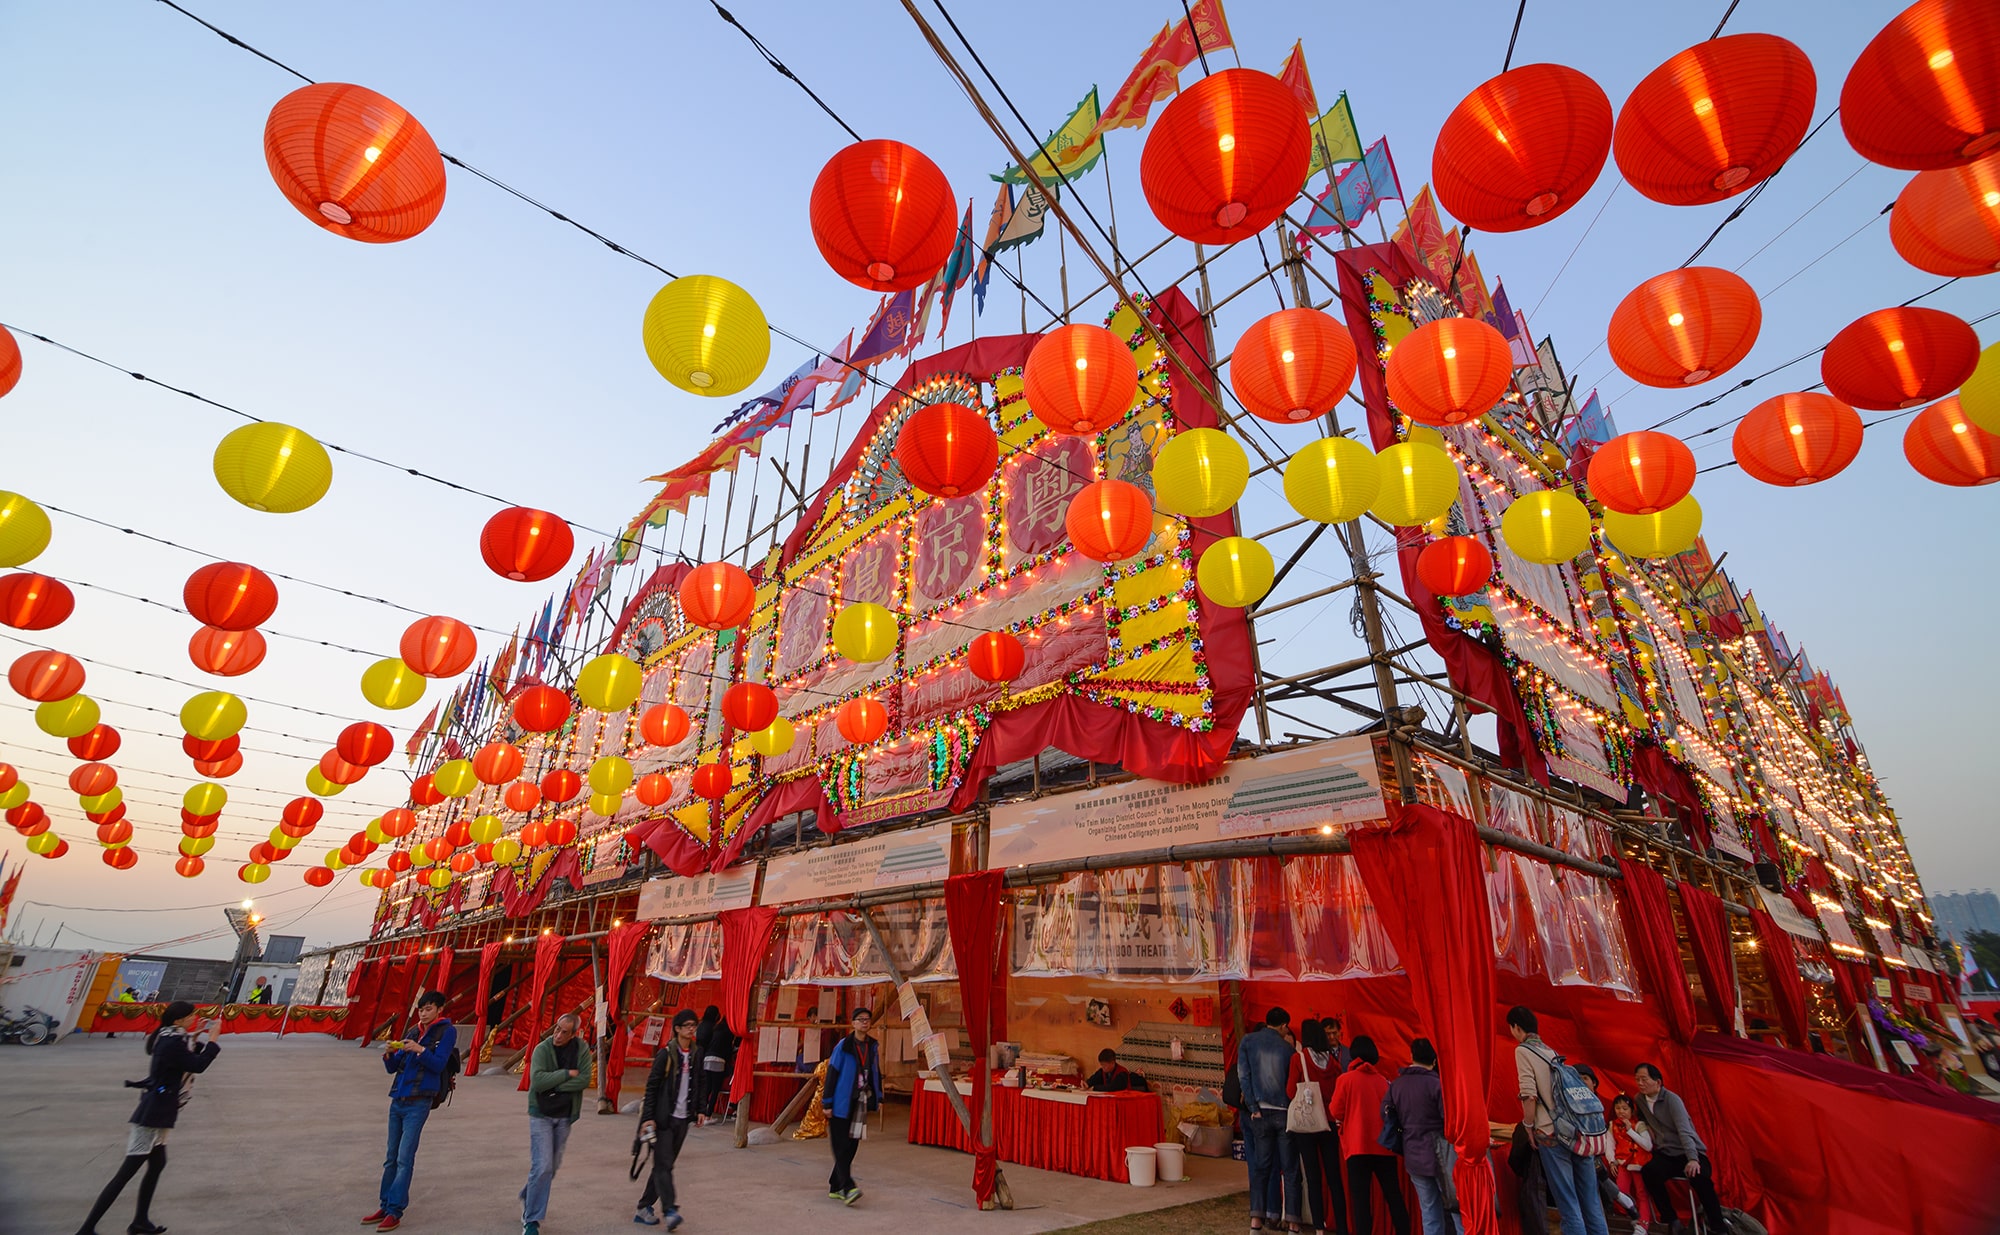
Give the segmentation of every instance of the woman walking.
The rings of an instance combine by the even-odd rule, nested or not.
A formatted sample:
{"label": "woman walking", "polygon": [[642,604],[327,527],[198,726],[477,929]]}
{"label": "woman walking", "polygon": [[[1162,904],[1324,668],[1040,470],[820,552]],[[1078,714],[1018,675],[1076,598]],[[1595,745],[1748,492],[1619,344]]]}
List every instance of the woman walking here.
{"label": "woman walking", "polygon": [[146,1040],[146,1049],[151,1058],[149,1074],[141,1086],[144,1091],[130,1120],[126,1156],[112,1180],[104,1187],[78,1235],[97,1235],[96,1224],[114,1204],[126,1184],[144,1167],[145,1174],[139,1185],[135,1218],[127,1229],[128,1235],[154,1235],[167,1229],[150,1222],[149,1207],[167,1158],[165,1142],[191,1092],[194,1074],[205,1071],[219,1053],[219,1044],[200,1041],[201,1019],[193,1005],[183,1000],[168,1005],[160,1026]]}

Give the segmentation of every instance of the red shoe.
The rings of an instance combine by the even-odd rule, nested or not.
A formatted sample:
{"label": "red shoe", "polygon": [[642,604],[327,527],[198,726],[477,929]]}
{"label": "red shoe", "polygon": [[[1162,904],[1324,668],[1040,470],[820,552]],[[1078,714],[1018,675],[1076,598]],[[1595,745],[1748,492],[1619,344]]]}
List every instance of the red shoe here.
{"label": "red shoe", "polygon": [[390,1215],[382,1220],[378,1227],[378,1231],[388,1231],[397,1229],[400,1225],[400,1216],[396,1215]]}
{"label": "red shoe", "polygon": [[360,1220],[363,1225],[377,1225],[389,1216],[385,1210],[378,1208],[379,1209]]}

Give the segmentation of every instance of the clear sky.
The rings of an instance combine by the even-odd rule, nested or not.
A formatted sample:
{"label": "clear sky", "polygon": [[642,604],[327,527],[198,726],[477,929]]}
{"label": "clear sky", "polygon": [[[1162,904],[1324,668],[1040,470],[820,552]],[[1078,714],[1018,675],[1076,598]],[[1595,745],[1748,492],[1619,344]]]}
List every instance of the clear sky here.
{"label": "clear sky", "polygon": [[[638,343],[640,313],[663,279],[483,183],[454,171],[442,217],[418,240],[384,247],[347,242],[306,223],[270,183],[259,140],[267,111],[296,81],[151,0],[29,1],[0,8],[0,113],[10,117],[0,201],[0,319],[337,443],[610,529],[651,495],[642,480],[693,455],[729,403],[681,394],[653,373]],[[815,253],[805,212],[813,175],[848,137],[703,3],[280,6],[201,0],[194,11],[316,78],[362,83],[405,104],[449,150],[676,271],[718,273],[751,289],[775,324],[824,344],[865,320],[875,298],[831,275]],[[1699,484],[1711,545],[1790,637],[1841,685],[1931,891],[2000,883],[1988,747],[2000,670],[1976,640],[1995,601],[1994,491],[1939,488],[1907,468],[1897,422],[1872,431],[1858,461],[1832,483],[1783,493],[1723,470]],[[191,687],[111,668],[149,669],[208,686],[184,654],[192,620],[99,589],[173,601],[199,557],[55,513],[55,544],[35,567],[80,584],[78,613],[48,641],[85,659],[106,719],[127,734],[118,766],[140,827],[136,870],[108,869],[62,778],[74,762],[11,695],[0,701],[0,757],[19,767],[74,848],[61,862],[30,861],[22,918],[93,946],[146,947],[212,930],[245,890],[233,871],[345,722],[374,715],[403,735],[430,705],[381,716],[359,699],[365,657],[315,640],[391,655],[408,614],[285,583],[268,661],[234,687],[252,699],[248,750],[208,873],[189,881],[171,873],[178,796],[195,778],[168,732]],[[475,540],[494,503],[340,455],[329,498],[292,517],[250,513],[216,489],[208,457],[234,418],[23,338],[27,374],[0,408],[0,485],[77,514],[310,580],[507,631],[539,609],[545,589],[500,581],[479,563]],[[1940,283],[1896,258],[1879,214],[1908,178],[1854,155],[1834,123],[1814,140],[1702,260],[1738,270],[1766,297],[1763,337],[1729,383],[1819,346],[1845,323]],[[1406,191],[1424,183],[1437,125],[1465,92],[1501,68],[1514,6],[1491,0],[1336,7],[1233,0],[1228,13],[1244,63],[1273,71],[1301,36],[1322,101],[1348,90],[1364,141],[1388,135]],[[1608,167],[1587,199],[1544,228],[1474,241],[1483,266],[1628,429],[1647,426],[1695,398],[1640,389],[1613,371],[1600,346],[1609,312],[1635,283],[1680,263],[1736,203],[1678,211],[1642,200]],[[1005,154],[895,3],[735,2],[731,9],[863,135],[904,138],[932,155],[983,224]],[[1108,97],[1177,3],[975,5],[946,0],[954,17],[1034,125],[1053,128],[1093,83]],[[1529,0],[1514,62],[1560,61],[1594,76],[1616,105],[1660,60],[1709,35],[1727,0],[1691,5]],[[302,885],[299,871],[404,793],[399,758],[330,804],[328,822],[256,892],[278,930],[329,943],[361,937],[374,893],[342,878],[325,895]],[[1900,5],[1742,0],[1728,28],[1790,37],[1814,60],[1823,117],[1860,47]],[[1113,133],[1107,165],[1125,252],[1143,251],[1165,235],[1145,211],[1136,176],[1143,133]],[[1680,423],[1693,433],[1819,376],[1810,361]],[[1923,302],[1971,319],[2000,309],[2000,284],[1964,280]],[[1272,657],[1318,656],[1311,610],[1259,629]],[[1049,239],[1023,252],[1027,281],[1053,303],[1064,253]],[[1019,297],[996,277],[981,332],[1020,329]],[[1218,346],[1273,305],[1259,294],[1225,311]],[[1269,487],[1251,491],[1245,525],[1282,522]],[[1179,243],[1143,269],[1162,282],[1191,265]],[[1703,464],[1727,459],[1727,431],[1698,439]],[[804,357],[780,341],[765,385]],[[1080,191],[1095,210],[1107,205],[1102,169]],[[1071,252],[1073,294],[1094,283]]]}

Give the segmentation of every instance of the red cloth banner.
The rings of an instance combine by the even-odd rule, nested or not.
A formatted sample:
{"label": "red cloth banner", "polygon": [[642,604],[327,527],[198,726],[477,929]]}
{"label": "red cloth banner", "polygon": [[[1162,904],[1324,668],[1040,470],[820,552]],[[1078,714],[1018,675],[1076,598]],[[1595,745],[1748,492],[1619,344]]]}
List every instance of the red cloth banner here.
{"label": "red cloth banner", "polygon": [[438,949],[433,977],[431,979],[431,988],[445,994],[447,1001],[444,1011],[448,1017],[451,1011],[450,997],[451,991],[452,971],[455,959],[454,949],[448,945]]}
{"label": "red cloth banner", "polygon": [[373,959],[364,959],[356,966],[350,999],[350,1015],[343,1028],[342,1037],[370,1040],[377,1022],[376,1013],[389,961],[387,956],[379,956]]}
{"label": "red cloth banner", "polygon": [[387,1022],[392,1033],[408,1019],[413,996],[411,989],[418,958],[407,954],[388,963],[380,994],[380,999],[371,1016],[376,1026]]}
{"label": "red cloth banner", "polygon": [[1714,893],[1683,880],[1678,887],[1698,970],[1718,1031],[1732,1036],[1735,1032],[1736,990],[1725,911],[1721,900]]}
{"label": "red cloth banner", "polygon": [[[547,933],[537,937],[533,961],[527,1017],[528,1022],[526,1040],[528,1050],[532,1051],[540,1039],[542,1006],[549,982],[565,941],[565,936]],[[524,1066],[518,1089],[525,1092],[529,1087],[531,1069]]]}
{"label": "red cloth banner", "polygon": [[580,880],[581,860],[579,852],[574,847],[565,847],[549,864],[538,881],[526,887],[520,886],[514,867],[503,867],[492,881],[492,898],[499,900],[505,917],[524,917],[539,907],[549,894],[556,879],[565,877],[573,886]]}
{"label": "red cloth banner", "polygon": [[1495,975],[1482,846],[1470,821],[1423,804],[1392,806],[1392,825],[1351,831],[1352,853],[1381,921],[1407,973],[1418,1024],[1436,1046],[1444,1091],[1445,1131],[1460,1153],[1454,1176],[1467,1235],[1498,1235],[1494,1178],[1488,1154],[1491,1137],[1487,1114],[1487,1094],[1493,1058]]}
{"label": "red cloth banner", "polygon": [[639,947],[644,943],[650,924],[645,922],[629,922],[613,928],[608,934],[606,945],[605,997],[611,1036],[605,1074],[600,1086],[602,1096],[616,1106],[626,1062],[628,1031],[622,1024],[621,998],[625,975]]}
{"label": "red cloth banner", "polygon": [[477,984],[472,996],[476,1019],[470,1047],[465,1057],[464,1070],[468,1075],[476,1073],[488,1027],[488,1010],[491,979],[502,943],[495,941],[481,946],[477,975]]}
{"label": "red cloth banner", "polygon": [[[1005,870],[985,870],[949,876],[944,895],[950,941],[958,976],[969,1048],[975,1063],[986,1060],[992,1037],[992,1008],[1004,1004],[1008,955],[1003,924]],[[990,1076],[974,1084],[969,1108],[975,1146],[974,1200],[983,1207],[995,1192],[997,1176],[997,1138],[982,1138],[987,1100],[992,1087]]]}
{"label": "red cloth banner", "polygon": [[[742,1042],[747,1034],[751,996],[771,938],[777,915],[775,907],[758,906],[724,911],[719,914],[723,937],[722,976],[722,1005],[725,1018],[733,1034]],[[737,1051],[737,1062],[729,1097],[733,1103],[739,1101],[750,1091],[756,1051],[746,1044]]]}
{"label": "red cloth banner", "polygon": [[1788,1040],[1799,1050],[1809,1050],[1808,1027],[1804,986],[1798,967],[1796,948],[1790,935],[1782,929],[1768,913],[1753,908],[1751,917],[1756,930],[1769,984]]}

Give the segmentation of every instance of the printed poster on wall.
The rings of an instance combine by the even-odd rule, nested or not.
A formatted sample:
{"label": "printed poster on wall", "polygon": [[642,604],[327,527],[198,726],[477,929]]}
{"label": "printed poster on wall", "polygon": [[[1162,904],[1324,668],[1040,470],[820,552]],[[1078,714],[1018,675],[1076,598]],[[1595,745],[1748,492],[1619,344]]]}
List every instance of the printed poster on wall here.
{"label": "printed poster on wall", "polygon": [[1220,777],[1203,785],[1181,785],[1146,779],[1116,783],[1093,790],[995,806],[991,816],[990,865],[1004,867],[1155,849],[1169,846],[1334,827],[1387,818],[1371,740],[1362,737],[1332,740],[1259,758],[1230,763]]}
{"label": "printed poster on wall", "polygon": [[767,862],[760,904],[781,905],[800,901],[834,899],[864,892],[943,880],[950,874],[951,824],[947,821],[929,826],[887,833],[776,858]]}

